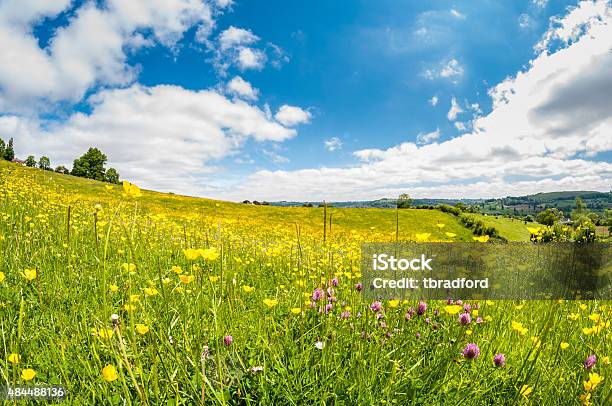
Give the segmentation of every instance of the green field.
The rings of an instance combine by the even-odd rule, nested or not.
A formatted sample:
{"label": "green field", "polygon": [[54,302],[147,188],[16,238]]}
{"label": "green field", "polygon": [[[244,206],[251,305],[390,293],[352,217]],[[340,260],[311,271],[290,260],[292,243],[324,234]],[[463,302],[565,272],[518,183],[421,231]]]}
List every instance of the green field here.
{"label": "green field", "polygon": [[522,220],[500,216],[479,214],[468,214],[482,221],[488,226],[491,226],[498,230],[500,235],[510,241],[517,241],[526,242],[530,241],[530,234],[527,227],[536,227],[541,226],[537,223],[533,222],[526,222]]}
{"label": "green field", "polygon": [[[360,249],[362,242],[395,241],[397,211],[377,209],[327,209],[287,208],[246,205],[143,191],[123,194],[123,188],[0,162],[0,302],[2,342],[0,377],[4,384],[63,385],[68,392],[66,404],[161,405],[233,404],[332,405],[401,405],[580,404],[581,397],[595,404],[610,404],[612,375],[608,357],[612,355],[609,302],[473,301],[449,306],[445,301],[367,301],[356,287],[360,280]],[[473,235],[452,216],[436,210],[399,210],[399,239],[471,241]],[[508,239],[523,239],[522,224],[487,217]],[[590,354],[598,359],[588,369],[583,366]]]}

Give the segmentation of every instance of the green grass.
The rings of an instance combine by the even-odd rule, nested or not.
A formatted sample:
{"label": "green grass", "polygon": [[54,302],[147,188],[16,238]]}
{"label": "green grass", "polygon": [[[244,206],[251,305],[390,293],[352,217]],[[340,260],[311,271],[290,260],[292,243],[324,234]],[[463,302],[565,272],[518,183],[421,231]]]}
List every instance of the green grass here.
{"label": "green grass", "polygon": [[500,235],[510,241],[515,241],[526,242],[530,241],[530,233],[526,227],[538,227],[539,223],[529,222],[525,223],[524,221],[507,217],[501,216],[478,214],[468,214],[482,221],[488,226],[491,226],[497,229]]}
{"label": "green grass", "polygon": [[[283,208],[252,206],[147,192],[137,199],[122,196],[120,187],[107,191],[103,184],[0,163],[0,329],[3,352],[0,356],[0,379],[7,384],[26,383],[21,372],[31,367],[37,374],[28,384],[62,384],[68,389],[67,405],[104,404],[195,405],[199,404],[386,405],[578,404],[588,372],[581,366],[588,355],[596,354],[599,360],[593,370],[606,378],[592,393],[593,404],[609,404],[611,371],[603,358],[612,354],[609,326],[611,304],[545,301],[517,302],[470,302],[473,322],[466,326],[445,311],[446,302],[430,301],[424,315],[404,316],[418,304],[382,302],[381,320],[354,286],[359,280],[360,244],[365,241],[394,240],[395,210],[331,209],[332,227],[323,243],[323,209]],[[401,238],[425,231],[441,239],[445,232],[457,232],[456,240],[471,240],[471,234],[452,217],[438,211],[404,210],[399,212]],[[307,304],[316,288],[326,289],[334,277],[339,283],[329,295],[336,299],[329,314],[318,312],[323,303]],[[214,249],[218,257],[187,259],[184,248]],[[467,343],[477,343],[481,355],[471,362],[460,354]],[[505,353],[506,365],[500,369],[491,362],[495,353]],[[521,322],[528,331],[523,334],[512,328],[512,321]],[[519,393],[524,384],[534,390],[527,398]],[[21,356],[18,365],[8,361],[11,352]],[[25,279],[26,270],[37,270],[35,279]],[[102,375],[104,367],[116,369],[116,375]],[[583,329],[595,326],[601,327],[597,335]],[[137,324],[146,325],[150,330],[142,335]],[[570,343],[569,350],[560,350],[560,342]],[[120,316],[115,327],[111,322],[111,314]],[[232,335],[232,344],[224,345],[224,337]]]}

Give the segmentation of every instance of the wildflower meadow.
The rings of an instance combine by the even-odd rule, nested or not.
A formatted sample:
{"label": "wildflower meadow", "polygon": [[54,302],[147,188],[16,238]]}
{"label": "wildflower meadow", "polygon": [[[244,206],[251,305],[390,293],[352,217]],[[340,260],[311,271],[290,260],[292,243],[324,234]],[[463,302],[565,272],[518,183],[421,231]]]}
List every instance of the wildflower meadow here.
{"label": "wildflower meadow", "polygon": [[[252,206],[145,191],[132,184],[112,185],[0,162],[0,251],[1,377],[3,384],[60,385],[66,389],[65,404],[130,404],[153,405],[248,404],[477,405],[484,404],[581,405],[612,404],[611,330],[612,304],[596,301],[436,301],[364,300],[359,266],[361,242],[405,240],[490,242],[486,236],[475,236],[452,215],[438,210],[349,209]],[[523,222],[511,223],[515,235],[531,234]]]}

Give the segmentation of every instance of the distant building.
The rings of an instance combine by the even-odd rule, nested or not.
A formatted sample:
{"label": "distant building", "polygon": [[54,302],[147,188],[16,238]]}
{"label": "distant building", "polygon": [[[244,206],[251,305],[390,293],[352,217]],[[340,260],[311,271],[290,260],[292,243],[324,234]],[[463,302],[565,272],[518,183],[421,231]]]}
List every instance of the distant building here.
{"label": "distant building", "polygon": [[17,159],[19,158],[15,158],[11,161],[14,163],[21,164],[23,166],[27,165],[25,160]]}

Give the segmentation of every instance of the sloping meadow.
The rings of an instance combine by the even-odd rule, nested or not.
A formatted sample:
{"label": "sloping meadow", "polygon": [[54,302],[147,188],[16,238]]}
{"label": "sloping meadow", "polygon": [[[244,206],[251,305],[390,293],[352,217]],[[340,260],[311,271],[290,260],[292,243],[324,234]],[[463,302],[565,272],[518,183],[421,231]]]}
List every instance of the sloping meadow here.
{"label": "sloping meadow", "polygon": [[472,236],[453,216],[431,210],[393,210],[283,208],[237,204],[133,190],[0,163],[0,301],[2,340],[1,373],[4,384],[63,385],[68,404],[324,404],[513,404],[523,402],[537,404],[608,403],[610,394],[610,304],[602,301],[534,301],[366,299],[360,266],[361,243],[401,240],[438,241],[472,241]]}

